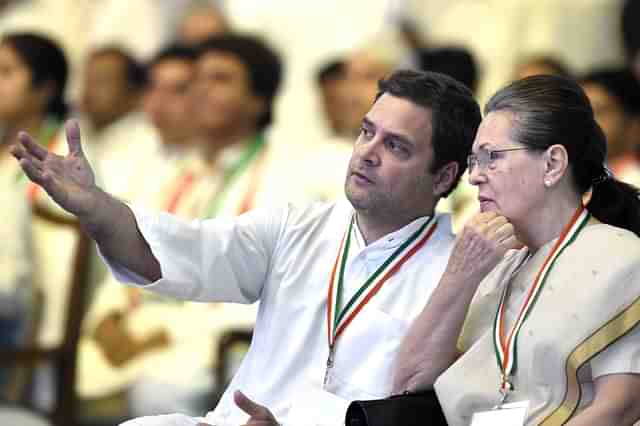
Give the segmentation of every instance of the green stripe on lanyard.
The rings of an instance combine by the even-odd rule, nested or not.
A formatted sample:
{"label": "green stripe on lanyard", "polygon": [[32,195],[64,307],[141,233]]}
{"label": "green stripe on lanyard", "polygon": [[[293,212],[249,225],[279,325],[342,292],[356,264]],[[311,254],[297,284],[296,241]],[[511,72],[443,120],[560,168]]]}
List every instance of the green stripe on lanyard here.
{"label": "green stripe on lanyard", "polygon": [[[408,248],[412,246],[421,235],[425,235],[424,242],[429,238],[436,225],[432,216],[383,262],[373,273],[350,299],[344,308],[340,309],[340,300],[342,296],[344,284],[344,273],[350,245],[350,241],[355,217],[353,215],[348,228],[343,251],[338,255],[342,257],[340,267],[338,278],[334,313],[333,332],[331,336],[330,347],[335,341],[339,333],[340,327],[348,313],[357,310],[361,306],[355,306],[357,301],[371,286],[394,261],[407,252],[408,256],[401,259],[398,263],[403,263],[410,258],[413,253],[409,253]],[[330,293],[328,303],[332,302]],[[433,226],[428,226],[433,223]]]}
{"label": "green stripe on lanyard", "polygon": [[224,173],[220,190],[216,192],[213,198],[208,205],[206,211],[205,218],[215,217],[219,212],[228,193],[230,188],[235,180],[245,171],[255,158],[262,150],[265,145],[265,138],[261,135],[257,135],[249,145],[245,149],[241,155]]}
{"label": "green stripe on lanyard", "polygon": [[590,217],[589,212],[581,205],[573,215],[571,220],[565,227],[558,240],[542,265],[518,314],[506,341],[503,341],[502,327],[504,323],[504,316],[507,294],[509,286],[505,284],[497,310],[493,325],[493,331],[494,349],[498,366],[502,374],[501,390],[508,390],[507,385],[512,386],[508,379],[517,368],[517,340],[522,326],[538,300],[541,292],[556,261],[567,247],[574,242],[577,236],[586,225]]}

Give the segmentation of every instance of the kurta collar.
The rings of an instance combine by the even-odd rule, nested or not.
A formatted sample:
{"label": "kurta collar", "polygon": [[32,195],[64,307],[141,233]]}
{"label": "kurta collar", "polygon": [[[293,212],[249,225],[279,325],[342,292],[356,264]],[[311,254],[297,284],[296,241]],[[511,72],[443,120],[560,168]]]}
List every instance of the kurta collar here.
{"label": "kurta collar", "polygon": [[353,233],[352,237],[357,242],[357,246],[359,250],[367,249],[368,251],[377,250],[384,250],[393,249],[399,246],[404,242],[428,220],[429,220],[430,216],[424,216],[418,218],[401,228],[380,238],[366,247],[364,238],[360,230],[356,219],[356,226],[353,227]]}

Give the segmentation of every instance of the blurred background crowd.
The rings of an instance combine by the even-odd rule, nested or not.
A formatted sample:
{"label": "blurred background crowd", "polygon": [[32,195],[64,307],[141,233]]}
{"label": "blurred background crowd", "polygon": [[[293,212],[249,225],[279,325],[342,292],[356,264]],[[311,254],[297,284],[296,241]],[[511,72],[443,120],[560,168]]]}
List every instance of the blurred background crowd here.
{"label": "blurred background crowd", "polygon": [[[342,198],[343,181],[352,145],[376,93],[378,79],[401,67],[446,73],[467,84],[482,104],[493,92],[511,80],[535,74],[560,74],[575,77],[585,88],[609,143],[608,163],[615,176],[640,185],[640,2],[636,0],[325,0],[318,2],[281,0],[0,0],[0,204],[3,218],[0,227],[0,402],[25,404],[57,417],[59,424],[114,424],[115,419],[179,411],[197,415],[212,407],[238,356],[224,351],[235,337],[246,340],[256,315],[256,306],[190,304],[163,299],[119,284],[107,276],[97,254],[71,218],[53,206],[46,194],[26,181],[7,149],[21,129],[29,132],[52,151],[66,155],[63,120],[73,117],[80,122],[85,150],[95,169],[98,185],[124,200],[191,219],[238,215],[250,209],[288,202],[298,204]],[[452,211],[456,229],[477,209],[474,189],[464,182],[440,207]]]}

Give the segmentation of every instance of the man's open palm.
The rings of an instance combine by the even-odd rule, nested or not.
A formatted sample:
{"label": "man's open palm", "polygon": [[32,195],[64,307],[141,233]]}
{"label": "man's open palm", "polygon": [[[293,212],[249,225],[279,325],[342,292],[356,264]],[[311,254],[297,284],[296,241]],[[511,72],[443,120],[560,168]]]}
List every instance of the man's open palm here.
{"label": "man's open palm", "polygon": [[35,141],[31,136],[24,132],[19,134],[17,143],[11,148],[11,152],[18,160],[26,175],[34,182],[42,187],[61,207],[73,214],[80,216],[91,210],[93,205],[92,191],[96,189],[94,174],[84,154],[81,144],[79,127],[76,121],[70,119],[65,126],[67,143],[69,152],[67,156],[61,156],[50,152]]}

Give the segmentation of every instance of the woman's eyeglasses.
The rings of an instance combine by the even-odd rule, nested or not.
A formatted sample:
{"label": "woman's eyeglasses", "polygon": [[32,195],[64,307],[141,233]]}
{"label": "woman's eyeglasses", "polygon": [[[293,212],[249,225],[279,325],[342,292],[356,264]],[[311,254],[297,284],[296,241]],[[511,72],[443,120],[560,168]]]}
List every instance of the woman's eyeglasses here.
{"label": "woman's eyeglasses", "polygon": [[511,148],[495,149],[493,150],[481,149],[475,154],[468,155],[467,160],[467,167],[470,174],[477,165],[480,171],[486,171],[495,168],[495,161],[502,157],[501,153],[507,152],[531,149],[528,147],[509,147]]}

